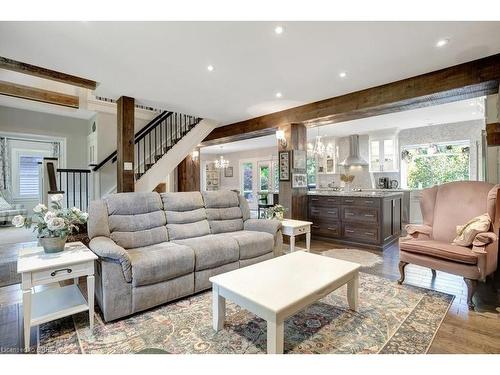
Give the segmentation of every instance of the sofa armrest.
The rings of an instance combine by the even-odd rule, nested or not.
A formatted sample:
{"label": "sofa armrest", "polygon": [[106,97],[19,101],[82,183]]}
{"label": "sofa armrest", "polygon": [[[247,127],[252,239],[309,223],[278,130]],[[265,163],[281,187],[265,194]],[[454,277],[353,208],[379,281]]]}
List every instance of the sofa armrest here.
{"label": "sofa armrest", "polygon": [[432,227],[428,225],[420,224],[408,224],[405,228],[410,237],[414,239],[431,239],[432,231]]}
{"label": "sofa armrest", "polygon": [[92,239],[89,244],[90,249],[97,255],[101,258],[114,260],[119,262],[122,268],[126,282],[131,282],[132,278],[131,265],[131,261],[129,255],[125,249],[115,243],[114,241],[107,237],[101,236],[97,236]]}
{"label": "sofa armrest", "polygon": [[281,221],[273,219],[248,219],[244,221],[244,230],[256,231],[265,232],[272,234],[274,238],[274,246],[273,250],[274,256],[278,256],[282,254],[283,239],[282,232],[282,225]]}
{"label": "sofa armrest", "polygon": [[472,243],[474,247],[483,247],[497,240],[497,236],[495,233],[491,232],[481,232],[483,233],[478,233],[475,237]]}
{"label": "sofa armrest", "polygon": [[281,229],[282,225],[279,220],[271,219],[247,219],[244,223],[244,230],[257,231],[266,232],[275,235]]}

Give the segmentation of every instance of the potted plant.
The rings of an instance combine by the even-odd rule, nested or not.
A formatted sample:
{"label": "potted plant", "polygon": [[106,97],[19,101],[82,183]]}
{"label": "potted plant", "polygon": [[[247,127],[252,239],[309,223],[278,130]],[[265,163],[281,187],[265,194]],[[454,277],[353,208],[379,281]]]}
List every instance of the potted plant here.
{"label": "potted plant", "polygon": [[271,219],[275,218],[281,221],[282,221],[284,217],[284,213],[288,210],[286,208],[279,204],[274,206],[267,209],[266,212],[266,218]]}
{"label": "potted plant", "polygon": [[63,194],[56,194],[51,196],[51,209],[47,208],[44,204],[39,203],[33,209],[34,214],[30,217],[24,217],[21,215],[17,215],[11,220],[14,226],[19,228],[23,227],[28,228],[33,227],[37,234],[40,244],[46,253],[55,253],[63,251],[68,235],[78,231],[78,225],[87,223],[88,214],[79,210],[78,208],[74,207],[70,209],[63,208],[61,204],[63,198]]}

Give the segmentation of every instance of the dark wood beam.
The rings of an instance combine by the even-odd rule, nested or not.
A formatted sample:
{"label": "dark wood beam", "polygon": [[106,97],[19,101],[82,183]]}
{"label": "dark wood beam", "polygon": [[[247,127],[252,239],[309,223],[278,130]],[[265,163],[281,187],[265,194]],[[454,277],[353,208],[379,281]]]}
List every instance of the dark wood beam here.
{"label": "dark wood beam", "polygon": [[74,108],[79,108],[79,98],[76,96],[45,90],[4,81],[0,81],[0,95],[4,95],[51,104]]}
{"label": "dark wood beam", "polygon": [[188,154],[184,160],[179,164],[177,168],[178,178],[178,185],[177,189],[179,192],[196,191],[200,191],[201,186],[200,179],[200,174],[201,172],[200,167],[199,152],[199,148],[197,148],[198,154],[198,158],[193,158],[192,153]]}
{"label": "dark wood beam", "polygon": [[134,120],[135,102],[134,98],[123,96],[117,100],[117,192],[133,192],[135,187],[134,170]]}
{"label": "dark wood beam", "polygon": [[494,93],[498,92],[498,83],[500,79],[500,53],[488,57],[428,73],[394,82],[339,96],[224,126],[214,129],[205,139],[203,145],[237,140],[247,138],[277,129],[281,126],[292,123],[301,123],[311,126],[340,122],[446,103]]}
{"label": "dark wood beam", "polygon": [[0,68],[34,76],[47,79],[52,80],[71,85],[86,88],[91,90],[95,90],[97,86],[96,82],[91,80],[68,74],[37,66],[0,56]]}

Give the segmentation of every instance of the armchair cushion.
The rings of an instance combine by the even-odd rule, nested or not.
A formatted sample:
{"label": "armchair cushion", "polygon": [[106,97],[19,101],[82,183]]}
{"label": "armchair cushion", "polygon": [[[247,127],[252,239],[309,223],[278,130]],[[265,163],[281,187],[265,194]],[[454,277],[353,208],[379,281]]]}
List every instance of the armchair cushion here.
{"label": "armchair cushion", "polygon": [[491,221],[489,215],[486,213],[481,215],[477,216],[470,220],[464,225],[457,226],[457,237],[453,241],[454,244],[461,246],[471,246],[476,236],[480,233],[487,232],[491,225]]}
{"label": "armchair cushion", "polygon": [[470,248],[459,246],[444,242],[433,240],[409,240],[400,242],[400,249],[403,251],[414,253],[461,263],[476,265],[478,260],[476,255]]}

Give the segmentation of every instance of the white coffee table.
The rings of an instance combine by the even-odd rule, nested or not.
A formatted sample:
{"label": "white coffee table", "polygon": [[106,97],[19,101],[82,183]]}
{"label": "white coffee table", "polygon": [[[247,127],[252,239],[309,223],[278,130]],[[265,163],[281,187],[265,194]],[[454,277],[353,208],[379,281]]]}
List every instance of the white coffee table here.
{"label": "white coffee table", "polygon": [[[98,258],[95,254],[80,242],[67,243],[64,252],[52,254],[45,253],[42,247],[24,248],[19,250],[17,266],[17,272],[22,274],[23,311],[24,317],[24,334],[25,352],[30,350],[30,330],[32,326],[37,326],[43,323],[88,310],[90,327],[92,330],[94,321],[94,261]],[[67,286],[50,288],[34,293],[33,288],[37,286],[55,283],[72,278],[76,283]],[[83,296],[77,284],[78,277],[87,276],[87,301]]]}
{"label": "white coffee table", "polygon": [[307,251],[310,251],[311,233],[311,228],[312,222],[297,220],[287,219],[282,220],[282,231],[283,235],[289,236],[290,240],[290,253],[295,251],[295,237],[301,235],[306,235],[306,247]]}
{"label": "white coffee table", "polygon": [[356,311],[358,307],[359,264],[335,259],[306,252],[295,252],[209,278],[213,285],[213,327],[217,332],[223,328],[225,317],[225,302],[226,298],[267,321],[267,353],[283,353],[284,341],[284,320],[327,295],[347,283],[347,298],[350,308]]}

